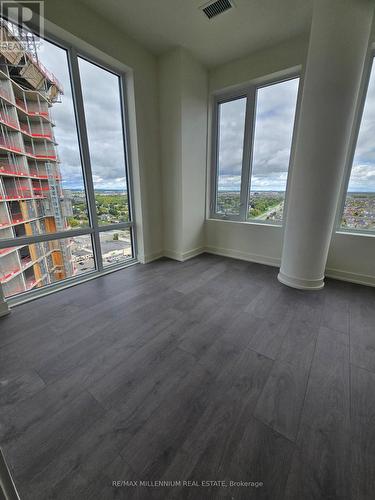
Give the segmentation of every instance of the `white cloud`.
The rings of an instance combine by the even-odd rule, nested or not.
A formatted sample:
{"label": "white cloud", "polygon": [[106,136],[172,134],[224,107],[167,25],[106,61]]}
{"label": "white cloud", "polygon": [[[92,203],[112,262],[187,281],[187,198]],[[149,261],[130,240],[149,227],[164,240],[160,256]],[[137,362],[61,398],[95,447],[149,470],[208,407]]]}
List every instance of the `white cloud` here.
{"label": "white cloud", "polygon": [[361,124],[350,178],[349,187],[349,191],[375,191],[375,104],[375,67],[374,65],[371,75]]}
{"label": "white cloud", "polygon": [[[256,124],[254,140],[252,190],[256,189],[285,190],[289,160],[298,85],[298,80],[297,79],[259,89],[257,97]],[[222,105],[221,114],[219,161],[219,189],[240,189],[239,179],[241,174],[245,110],[245,103],[242,99]]]}
{"label": "white cloud", "polygon": [[[92,64],[82,60],[80,64],[81,79],[83,86],[86,119],[89,139],[90,155],[95,189],[123,189],[127,186],[124,174],[124,153],[118,81],[116,76],[111,73],[104,71]],[[58,151],[61,162],[60,166],[62,174],[64,187],[71,188],[83,188],[83,179],[80,155],[71,89],[66,54],[64,50],[48,42],[44,42],[39,55],[43,63],[60,81],[65,89],[60,103],[53,104],[51,113],[56,123],[54,131],[58,146]]]}

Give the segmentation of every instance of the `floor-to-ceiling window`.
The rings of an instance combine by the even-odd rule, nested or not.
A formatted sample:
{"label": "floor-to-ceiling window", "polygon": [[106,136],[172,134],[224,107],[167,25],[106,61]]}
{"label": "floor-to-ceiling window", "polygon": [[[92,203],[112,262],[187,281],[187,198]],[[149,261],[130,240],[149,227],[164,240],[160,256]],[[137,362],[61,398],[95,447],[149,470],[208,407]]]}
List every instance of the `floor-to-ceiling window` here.
{"label": "floor-to-ceiling window", "polygon": [[349,179],[339,224],[339,228],[343,230],[367,232],[375,232],[375,117],[375,66],[373,62],[368,82],[368,86],[365,98],[363,112],[361,120]]}
{"label": "floor-to-ceiling window", "polygon": [[120,266],[134,258],[134,234],[126,143],[124,84],[124,76],[114,70],[90,61],[77,51],[37,37],[2,18],[0,26],[2,40],[8,40],[0,46],[0,280],[5,297],[32,292],[40,287],[50,286],[86,273],[98,273],[111,267]]}

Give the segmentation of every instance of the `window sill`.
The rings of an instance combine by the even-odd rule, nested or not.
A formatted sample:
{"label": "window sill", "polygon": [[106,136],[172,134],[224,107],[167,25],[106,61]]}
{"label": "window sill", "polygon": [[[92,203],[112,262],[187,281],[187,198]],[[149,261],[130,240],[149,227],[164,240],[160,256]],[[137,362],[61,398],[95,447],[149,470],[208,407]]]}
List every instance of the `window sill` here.
{"label": "window sill", "polygon": [[245,221],[229,219],[216,217],[210,217],[205,220],[208,222],[221,222],[228,223],[245,225],[252,226],[270,227],[273,228],[282,229],[284,225],[269,222],[253,221]]}
{"label": "window sill", "polygon": [[371,231],[373,232],[367,231],[369,232],[358,230],[351,230],[339,229],[335,231],[335,234],[344,235],[354,236],[361,237],[367,237],[374,238],[375,236],[375,232]]}

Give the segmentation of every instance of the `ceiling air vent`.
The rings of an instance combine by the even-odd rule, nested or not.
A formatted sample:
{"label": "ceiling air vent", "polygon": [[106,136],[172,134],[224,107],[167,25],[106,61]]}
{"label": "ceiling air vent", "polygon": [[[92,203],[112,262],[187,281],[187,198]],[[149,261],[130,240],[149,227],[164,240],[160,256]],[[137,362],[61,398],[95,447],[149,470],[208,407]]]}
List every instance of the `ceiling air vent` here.
{"label": "ceiling air vent", "polygon": [[202,10],[206,16],[210,19],[232,8],[233,4],[231,0],[215,0],[217,1],[210,2],[201,7]]}

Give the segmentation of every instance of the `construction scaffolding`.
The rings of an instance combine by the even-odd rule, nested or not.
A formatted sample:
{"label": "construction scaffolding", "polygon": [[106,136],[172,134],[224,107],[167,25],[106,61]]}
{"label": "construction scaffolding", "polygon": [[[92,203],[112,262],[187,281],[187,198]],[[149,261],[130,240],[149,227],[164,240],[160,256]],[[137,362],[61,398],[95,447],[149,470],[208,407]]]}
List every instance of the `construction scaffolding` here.
{"label": "construction scaffolding", "polygon": [[[38,57],[37,40],[33,34],[1,18],[0,23],[1,42],[0,47],[0,239],[14,239],[16,245],[18,237],[52,233],[67,229],[69,212],[62,187],[59,161],[53,129],[55,125],[51,118],[50,109],[58,100],[63,91],[62,86],[54,75],[43,66]],[[69,239],[14,246],[0,250],[0,280],[6,297],[54,282],[72,274],[72,260]]]}

